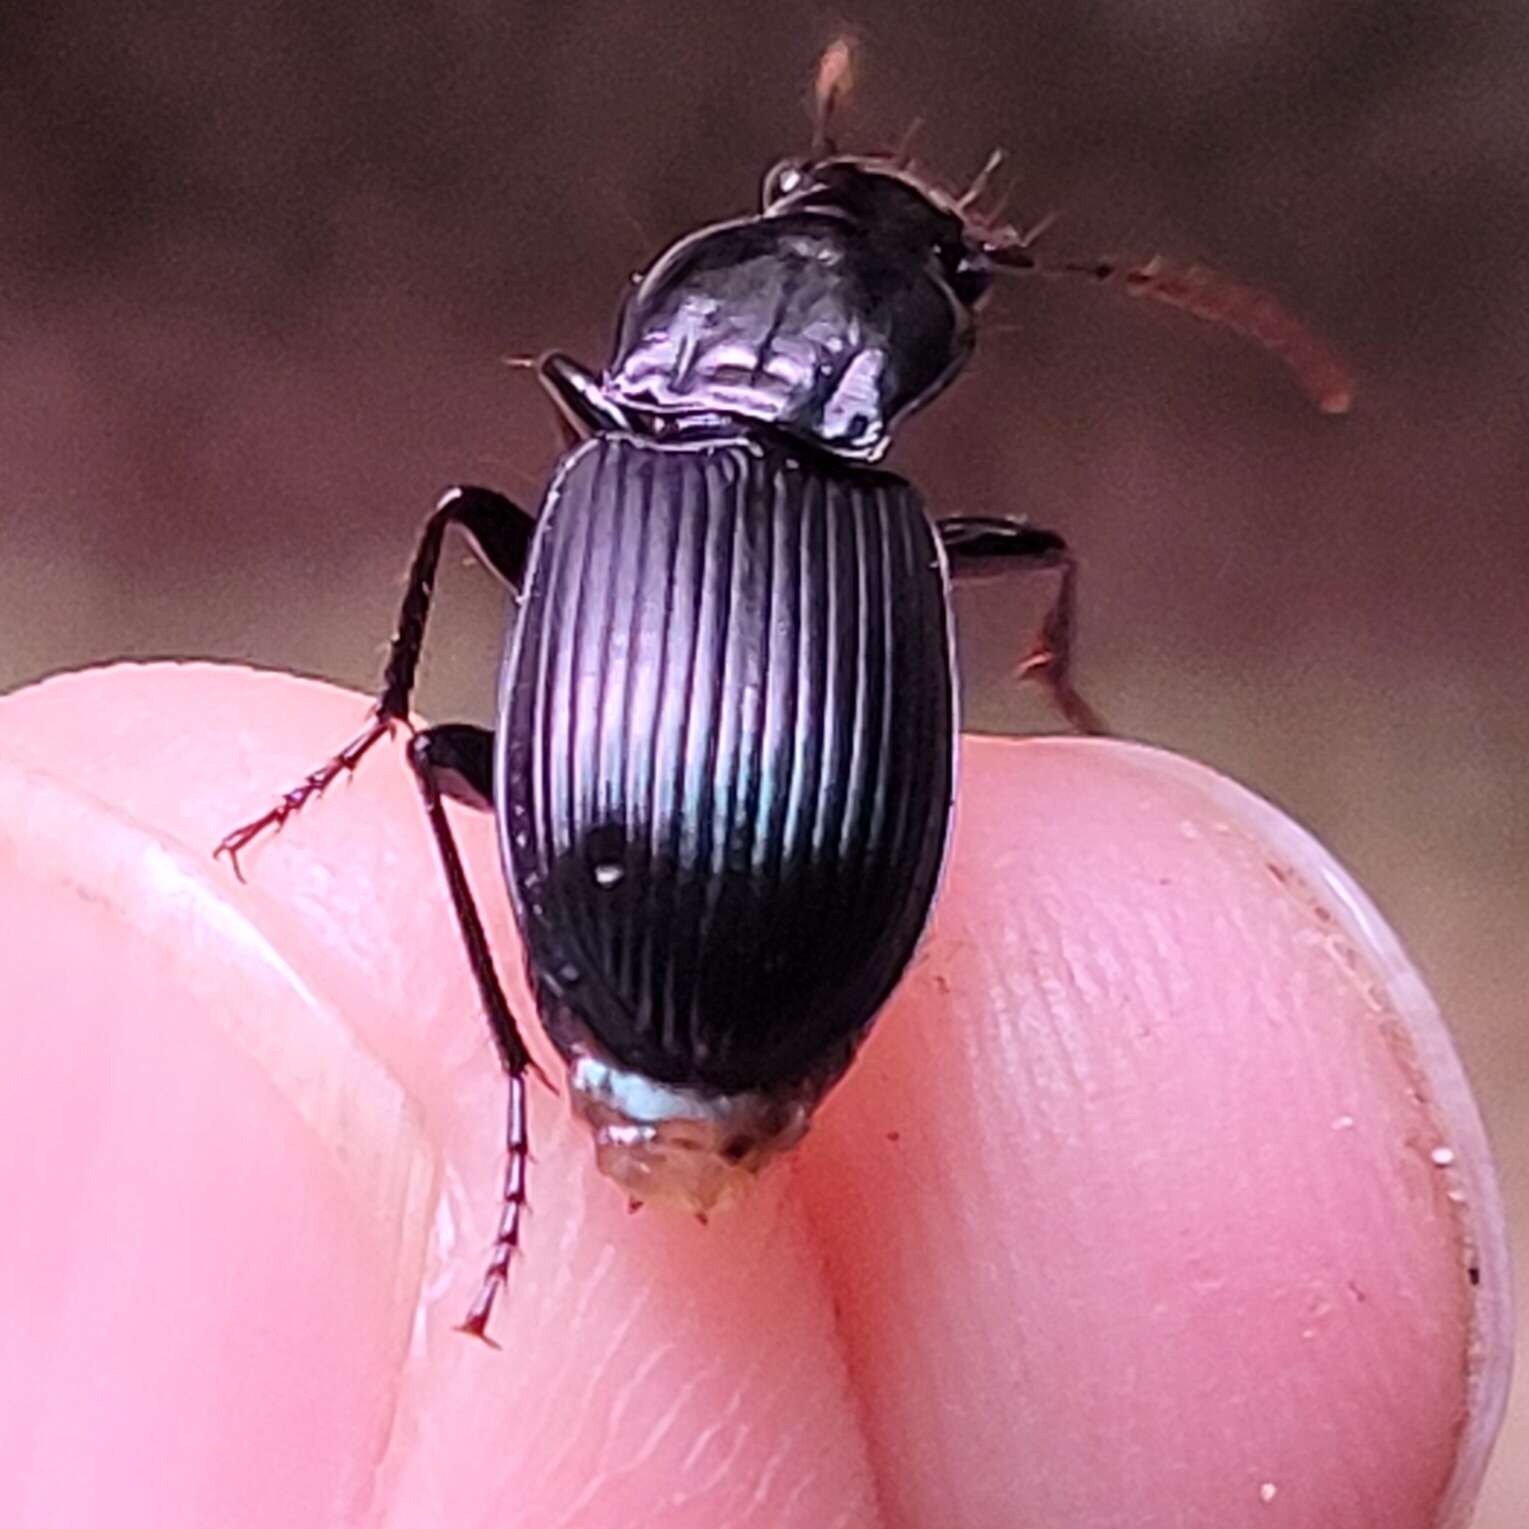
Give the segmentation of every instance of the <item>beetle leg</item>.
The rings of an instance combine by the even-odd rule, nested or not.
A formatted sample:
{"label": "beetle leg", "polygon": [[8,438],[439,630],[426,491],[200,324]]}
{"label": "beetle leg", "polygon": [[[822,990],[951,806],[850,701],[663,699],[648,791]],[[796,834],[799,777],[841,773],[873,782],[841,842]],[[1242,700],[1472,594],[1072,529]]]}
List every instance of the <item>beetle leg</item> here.
{"label": "beetle leg", "polygon": [[1055,570],[1061,573],[1058,589],[1029,651],[1015,670],[1016,677],[1039,682],[1063,717],[1080,734],[1106,734],[1109,730],[1099,715],[1076,690],[1070,676],[1076,621],[1077,560],[1060,534],[1010,518],[962,516],[943,519],[935,525],[945,547],[953,580],[977,578],[997,573]]}
{"label": "beetle leg", "polygon": [[440,724],[418,733],[410,743],[411,763],[415,763],[415,756],[429,769],[442,795],[479,811],[493,811],[493,761],[494,735],[492,731],[470,724]]}
{"label": "beetle leg", "polygon": [[267,829],[276,829],[341,776],[352,773],[371,748],[407,718],[446,529],[455,524],[467,534],[482,562],[516,591],[522,582],[535,523],[533,517],[493,490],[469,485],[448,490],[426,522],[407,577],[406,589],[384,673],[383,683],[370,724],[329,760],[284,795],[269,811],[225,836],[214,853],[225,854],[242,880],[237,855]]}
{"label": "beetle leg", "polygon": [[410,740],[408,755],[430,823],[475,981],[508,1085],[507,1154],[501,1209],[489,1262],[480,1290],[459,1330],[488,1341],[486,1328],[496,1297],[507,1282],[510,1265],[519,1245],[522,1218],[526,1205],[526,1170],[529,1156],[526,1075],[533,1064],[497,975],[486,936],[443,805],[445,796],[486,806],[490,786],[482,766],[492,758],[493,734],[473,726],[449,725],[426,730]]}
{"label": "beetle leg", "polygon": [[482,562],[516,592],[524,577],[535,522],[532,516],[492,489],[461,485],[445,492],[426,523],[412,563],[376,709],[379,720],[400,721],[407,717],[443,542],[447,529],[455,523],[467,534]]}

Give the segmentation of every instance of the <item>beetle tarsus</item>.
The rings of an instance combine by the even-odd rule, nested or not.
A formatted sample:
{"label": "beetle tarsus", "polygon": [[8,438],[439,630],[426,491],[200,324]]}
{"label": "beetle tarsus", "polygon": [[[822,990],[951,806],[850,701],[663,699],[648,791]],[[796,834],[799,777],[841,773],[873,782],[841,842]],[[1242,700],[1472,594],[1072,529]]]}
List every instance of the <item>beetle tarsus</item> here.
{"label": "beetle tarsus", "polygon": [[529,1157],[524,1076],[523,1072],[509,1076],[510,1105],[507,1122],[507,1159],[500,1217],[490,1258],[479,1292],[459,1330],[498,1347],[488,1336],[486,1328],[499,1292],[507,1285],[511,1264],[519,1250],[521,1225],[529,1208],[526,1195],[526,1170]]}
{"label": "beetle tarsus", "polygon": [[498,978],[487,939],[445,811],[441,777],[450,768],[437,758],[460,734],[433,729],[416,735],[409,745],[408,756],[435,840],[462,938],[508,1086],[506,1141],[507,1160],[499,1223],[489,1264],[479,1292],[462,1329],[482,1338],[498,1292],[507,1283],[510,1264],[519,1246],[521,1223],[527,1208],[526,1183],[529,1152],[526,1073],[538,1070],[520,1034]]}
{"label": "beetle tarsus", "polygon": [[494,1352],[502,1352],[502,1345],[488,1334],[486,1327],[488,1307],[479,1312],[476,1304],[473,1313],[453,1329],[457,1332],[477,1339]]}
{"label": "beetle tarsus", "polygon": [[379,709],[374,721],[320,768],[312,772],[297,786],[288,791],[265,813],[229,833],[215,848],[214,857],[226,856],[237,879],[245,881],[238,857],[245,848],[268,831],[279,832],[288,819],[325,791],[340,775],[352,775],[362,759],[376,743],[391,735],[398,719],[384,714]]}

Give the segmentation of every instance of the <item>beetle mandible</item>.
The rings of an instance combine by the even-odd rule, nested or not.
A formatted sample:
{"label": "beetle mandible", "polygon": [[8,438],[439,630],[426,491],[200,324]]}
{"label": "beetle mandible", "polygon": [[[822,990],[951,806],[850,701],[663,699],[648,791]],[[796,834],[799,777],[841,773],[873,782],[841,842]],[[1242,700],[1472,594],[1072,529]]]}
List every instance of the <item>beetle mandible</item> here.
{"label": "beetle mandible", "polygon": [[1352,392],[1341,362],[1265,295],[1203,268],[1165,262],[1041,262],[1028,235],[973,212],[979,188],[949,194],[898,155],[842,155],[828,132],[848,57],[836,43],[820,64],[813,153],[770,170],[758,213],[701,229],[662,253],[625,300],[611,361],[599,376],[555,352],[536,363],[568,440],[536,517],[486,487],[455,487],[439,501],[418,542],[372,722],[330,761],[217,848],[231,857],[319,794],[400,723],[406,725],[443,538],[456,525],[518,597],[502,664],[495,732],[451,723],[412,733],[407,750],[508,1087],[507,1172],[489,1269],[462,1329],[482,1337],[518,1244],[526,1195],[528,1047],[503,992],[442,803],[446,797],[496,811],[502,859],[542,1025],[567,1066],[572,1105],[592,1128],[598,1165],[637,1201],[672,1201],[704,1215],[800,1138],[911,959],[936,895],[951,819],[957,729],[948,603],[950,580],[999,567],[1054,570],[1058,588],[1020,671],[1041,683],[1074,729],[1103,731],[1069,675],[1077,567],[1063,537],[1020,520],[964,516],[931,521],[909,483],[877,467],[900,421],[948,387],[973,353],[976,309],[1002,269],[1084,275],[1233,327],[1282,356],[1324,410],[1342,412]]}

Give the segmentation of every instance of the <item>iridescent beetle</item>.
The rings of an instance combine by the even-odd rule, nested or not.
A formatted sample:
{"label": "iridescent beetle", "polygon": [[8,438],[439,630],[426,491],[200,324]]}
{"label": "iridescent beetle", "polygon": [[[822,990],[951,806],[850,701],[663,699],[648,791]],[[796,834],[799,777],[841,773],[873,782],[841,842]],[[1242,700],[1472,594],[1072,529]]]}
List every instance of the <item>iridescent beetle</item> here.
{"label": "iridescent beetle", "polygon": [[909,483],[876,467],[901,420],[943,391],[973,353],[976,311],[998,270],[1088,275],[1240,330],[1284,358],[1324,411],[1344,411],[1352,389],[1341,362],[1266,296],[1205,269],[1162,261],[1041,264],[1025,235],[974,214],[978,188],[950,196],[896,156],[843,156],[828,137],[849,54],[838,42],[819,65],[815,152],[769,172],[760,213],[702,229],[666,250],[627,296],[611,361],[599,377],[556,353],[538,363],[569,440],[535,517],[485,487],[453,488],[425,522],[371,724],[328,763],[218,848],[231,856],[304,805],[407,718],[443,536],[455,524],[518,596],[502,664],[496,732],[451,723],[413,734],[407,747],[509,1089],[508,1160],[501,1217],[487,1275],[463,1329],[481,1336],[519,1240],[526,1179],[528,1049],[503,993],[442,805],[445,796],[496,812],[503,863],[541,1021],[566,1064],[573,1107],[592,1127],[599,1166],[636,1201],[672,1201],[704,1215],[800,1138],[906,967],[930,916],[949,832],[957,730],[949,628],[950,579],[999,568],[1056,570],[1058,591],[1021,671],[1041,682],[1075,729],[1102,730],[1069,678],[1076,568],[1063,538],[1018,520],[966,516],[932,521]]}

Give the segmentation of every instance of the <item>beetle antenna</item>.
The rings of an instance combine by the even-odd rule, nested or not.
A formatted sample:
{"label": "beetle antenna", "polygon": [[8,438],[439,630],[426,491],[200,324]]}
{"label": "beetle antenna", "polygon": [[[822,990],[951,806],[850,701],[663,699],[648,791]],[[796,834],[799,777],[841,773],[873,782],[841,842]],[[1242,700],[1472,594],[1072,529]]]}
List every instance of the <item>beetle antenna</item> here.
{"label": "beetle antenna", "polygon": [[[1003,226],[1002,220],[1013,197],[1015,186],[1015,177],[1007,176],[1003,185],[997,188],[994,198],[990,206],[965,218],[968,223],[974,227],[991,229]],[[1028,235],[1022,237],[1024,242],[1028,242]]]}
{"label": "beetle antenna", "polygon": [[840,105],[853,86],[855,38],[850,34],[844,33],[833,39],[820,57],[813,85],[813,129],[812,154],[815,159],[833,155],[838,151],[832,133],[833,119]]}
{"label": "beetle antenna", "polygon": [[955,207],[963,213],[974,204],[985,192],[993,175],[1005,160],[1005,151],[999,147],[991,151],[983,165],[966,190],[955,202]]}
{"label": "beetle antenna", "polygon": [[900,169],[906,169],[910,162],[913,143],[925,125],[925,118],[920,114],[911,120],[890,156],[892,163]]}
{"label": "beetle antenna", "polygon": [[1027,248],[1034,245],[1055,223],[1061,215],[1059,208],[1053,208],[1044,214],[1018,237],[1022,246]]}
{"label": "beetle antenna", "polygon": [[1318,408],[1326,414],[1343,414],[1351,408],[1356,387],[1351,370],[1336,351],[1267,292],[1198,263],[1177,262],[1159,255],[1143,262],[1108,260],[1041,263],[1026,248],[1039,229],[1020,238],[999,242],[988,250],[989,259],[999,268],[1036,271],[1045,275],[1081,276],[1123,288],[1127,295],[1151,299],[1228,329],[1256,343],[1283,362]]}

